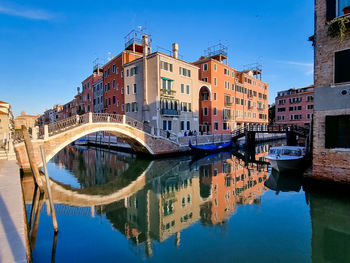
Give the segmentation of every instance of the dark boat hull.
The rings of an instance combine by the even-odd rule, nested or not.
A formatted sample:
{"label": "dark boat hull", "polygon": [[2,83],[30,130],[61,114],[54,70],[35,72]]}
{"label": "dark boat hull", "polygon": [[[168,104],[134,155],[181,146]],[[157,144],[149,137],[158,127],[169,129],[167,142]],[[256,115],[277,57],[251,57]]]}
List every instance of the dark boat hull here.
{"label": "dark boat hull", "polygon": [[199,146],[195,146],[190,143],[192,142],[189,142],[189,146],[192,152],[199,154],[206,154],[204,155],[230,150],[232,147],[232,140],[229,142],[224,144],[218,145],[210,144],[212,145]]}

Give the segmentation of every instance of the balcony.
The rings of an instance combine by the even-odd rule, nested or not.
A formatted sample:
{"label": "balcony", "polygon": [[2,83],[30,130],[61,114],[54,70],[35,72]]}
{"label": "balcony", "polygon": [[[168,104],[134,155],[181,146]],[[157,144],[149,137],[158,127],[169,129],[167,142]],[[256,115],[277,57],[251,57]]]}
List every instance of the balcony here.
{"label": "balcony", "polygon": [[171,116],[176,116],[180,115],[180,111],[173,109],[161,109],[161,113],[162,115]]}
{"label": "balcony", "polygon": [[231,107],[232,105],[233,104],[229,101],[225,101],[224,103],[225,107]]}
{"label": "balcony", "polygon": [[174,90],[164,89],[160,89],[160,92],[161,96],[165,96],[174,97],[174,96],[176,93],[176,91]]}
{"label": "balcony", "polygon": [[264,108],[260,107],[258,107],[257,110],[261,112],[264,111]]}

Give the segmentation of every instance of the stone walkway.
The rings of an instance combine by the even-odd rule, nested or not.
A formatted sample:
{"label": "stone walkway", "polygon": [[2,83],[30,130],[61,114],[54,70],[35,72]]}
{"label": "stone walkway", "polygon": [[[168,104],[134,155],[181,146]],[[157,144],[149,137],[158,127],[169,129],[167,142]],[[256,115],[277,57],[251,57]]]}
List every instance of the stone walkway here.
{"label": "stone walkway", "polygon": [[20,177],[19,167],[15,161],[0,160],[0,262],[4,263],[7,262],[27,262],[26,247],[26,237],[23,206],[23,200]]}

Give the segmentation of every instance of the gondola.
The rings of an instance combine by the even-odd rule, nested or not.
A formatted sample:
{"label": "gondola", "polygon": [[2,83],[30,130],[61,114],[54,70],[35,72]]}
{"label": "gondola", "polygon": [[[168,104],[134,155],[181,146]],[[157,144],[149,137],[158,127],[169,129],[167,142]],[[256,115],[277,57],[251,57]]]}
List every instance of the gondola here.
{"label": "gondola", "polygon": [[219,145],[211,144],[200,146],[195,146],[191,144],[191,141],[189,141],[189,146],[192,151],[193,152],[199,154],[204,154],[206,155],[228,150],[232,147],[232,144],[233,142],[231,138],[230,142],[229,142],[222,144]]}

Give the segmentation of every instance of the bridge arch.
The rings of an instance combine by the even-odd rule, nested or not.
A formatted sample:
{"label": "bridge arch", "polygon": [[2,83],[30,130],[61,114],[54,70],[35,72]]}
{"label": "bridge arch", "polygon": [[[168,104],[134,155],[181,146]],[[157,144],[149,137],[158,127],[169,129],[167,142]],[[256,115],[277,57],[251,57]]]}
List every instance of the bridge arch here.
{"label": "bridge arch", "polygon": [[[124,139],[129,143],[131,147],[135,150],[136,145],[138,144],[147,149],[148,153],[153,155],[154,153],[152,149],[145,141],[134,134],[128,131],[124,128],[118,128],[115,124],[113,127],[109,126],[103,126],[99,125],[96,127],[88,127],[92,125],[87,125],[87,129],[83,129],[80,133],[75,133],[74,129],[71,130],[64,134],[70,134],[71,132],[72,136],[67,136],[66,140],[61,141],[53,150],[47,153],[46,158],[47,162],[53,158],[56,154],[68,145],[77,140],[87,135],[98,132],[108,132]],[[57,136],[63,136],[60,134],[56,135]],[[53,139],[54,135],[52,138]]]}

